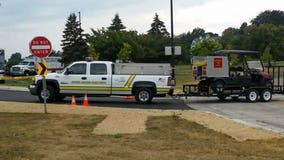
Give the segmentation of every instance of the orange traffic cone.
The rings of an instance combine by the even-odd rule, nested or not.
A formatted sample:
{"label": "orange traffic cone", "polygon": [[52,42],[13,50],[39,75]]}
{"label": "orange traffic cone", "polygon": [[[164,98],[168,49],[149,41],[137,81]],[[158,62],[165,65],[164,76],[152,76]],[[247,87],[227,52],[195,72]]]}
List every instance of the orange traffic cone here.
{"label": "orange traffic cone", "polygon": [[71,106],[76,106],[76,103],[75,96],[72,96]]}
{"label": "orange traffic cone", "polygon": [[89,106],[88,100],[87,97],[87,93],[85,93],[84,97],[83,106]]}
{"label": "orange traffic cone", "polygon": [[134,96],[125,96],[125,99],[134,99]]}

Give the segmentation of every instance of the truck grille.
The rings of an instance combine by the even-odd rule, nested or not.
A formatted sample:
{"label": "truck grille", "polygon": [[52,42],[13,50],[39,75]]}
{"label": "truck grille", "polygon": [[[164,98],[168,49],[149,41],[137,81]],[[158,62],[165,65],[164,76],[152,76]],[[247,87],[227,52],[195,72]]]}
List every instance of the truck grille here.
{"label": "truck grille", "polygon": [[16,72],[20,71],[20,67],[13,67],[12,70],[12,72]]}

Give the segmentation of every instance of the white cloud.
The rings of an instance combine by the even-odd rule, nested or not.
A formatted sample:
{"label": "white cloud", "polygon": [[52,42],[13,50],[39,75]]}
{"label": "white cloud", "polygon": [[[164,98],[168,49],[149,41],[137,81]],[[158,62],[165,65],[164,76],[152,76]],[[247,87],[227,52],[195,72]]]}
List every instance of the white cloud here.
{"label": "white cloud", "polygon": [[[127,29],[136,30],[140,33],[146,33],[150,28],[155,13],[158,13],[161,20],[165,22],[168,30],[170,30],[170,0],[108,0],[104,1],[98,0],[86,0],[82,1],[76,0],[63,0],[57,1],[53,0],[45,1],[31,0],[27,1],[21,0],[0,0],[2,4],[0,7],[0,48],[4,48],[6,52],[6,58],[9,58],[11,53],[20,52],[25,56],[29,55],[28,44],[33,37],[39,35],[43,35],[51,40],[54,49],[61,50],[60,46],[63,32],[65,26],[66,20],[70,13],[78,13],[80,10],[82,17],[82,26],[86,32],[90,32],[90,27],[95,29],[109,26],[114,17],[115,13],[119,13],[120,17]],[[284,10],[284,0],[272,0],[268,1],[262,0],[188,0],[173,0],[174,4],[174,20],[175,34],[187,32],[197,27],[203,28],[207,31],[213,32],[221,34],[223,30],[229,27],[238,27],[244,22],[248,22],[262,11],[269,9]]]}

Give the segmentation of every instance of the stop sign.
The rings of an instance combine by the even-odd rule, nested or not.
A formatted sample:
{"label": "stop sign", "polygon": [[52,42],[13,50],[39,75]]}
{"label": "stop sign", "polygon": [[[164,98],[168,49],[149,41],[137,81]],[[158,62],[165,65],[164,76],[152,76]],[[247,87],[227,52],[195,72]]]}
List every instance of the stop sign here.
{"label": "stop sign", "polygon": [[36,36],[38,37],[33,38],[29,45],[30,51],[33,55],[39,58],[44,58],[48,56],[50,55],[48,54],[50,54],[52,50],[52,46],[50,41],[45,37],[41,36]]}

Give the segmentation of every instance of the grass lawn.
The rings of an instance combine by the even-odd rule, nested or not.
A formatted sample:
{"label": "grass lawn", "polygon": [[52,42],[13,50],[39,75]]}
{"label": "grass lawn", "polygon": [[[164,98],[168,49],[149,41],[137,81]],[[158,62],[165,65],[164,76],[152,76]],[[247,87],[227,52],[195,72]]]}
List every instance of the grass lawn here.
{"label": "grass lawn", "polygon": [[106,160],[121,159],[137,160],[152,159],[160,159],[167,160],[180,159],[193,160],[197,159],[208,160],[225,160],[229,159],[252,160],[252,159],[259,160],[284,160],[284,139],[277,139],[262,141],[248,141],[240,142],[236,141],[230,137],[206,128],[198,124],[181,119],[177,116],[159,117],[150,117],[147,122],[147,132],[139,134],[123,134],[99,136],[92,134],[94,127],[106,117],[102,116],[91,116],[60,114],[43,114],[21,113],[0,113],[0,119],[1,123],[0,132],[0,159],[6,160],[15,159],[33,159],[84,160],[102,159]]}
{"label": "grass lawn", "polygon": [[176,83],[175,91],[178,92],[182,92],[183,83],[184,84],[193,84],[198,82],[195,80],[193,74],[192,76],[192,72],[191,65],[177,65],[175,69]]}
{"label": "grass lawn", "polygon": [[31,78],[26,78],[28,79],[14,80],[6,80],[4,84],[0,84],[0,86],[15,86],[22,87],[26,87],[32,83],[32,82]]}

